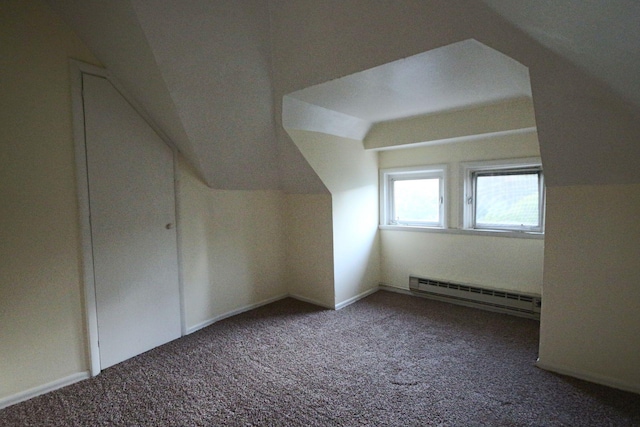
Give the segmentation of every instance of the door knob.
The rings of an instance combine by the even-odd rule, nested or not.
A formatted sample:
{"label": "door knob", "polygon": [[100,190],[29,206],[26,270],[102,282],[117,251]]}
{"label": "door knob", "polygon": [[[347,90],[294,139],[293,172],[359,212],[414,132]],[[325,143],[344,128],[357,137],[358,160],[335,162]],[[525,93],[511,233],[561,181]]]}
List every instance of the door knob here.
{"label": "door knob", "polygon": [[168,230],[173,228],[173,224],[171,223],[167,223],[165,227]]}

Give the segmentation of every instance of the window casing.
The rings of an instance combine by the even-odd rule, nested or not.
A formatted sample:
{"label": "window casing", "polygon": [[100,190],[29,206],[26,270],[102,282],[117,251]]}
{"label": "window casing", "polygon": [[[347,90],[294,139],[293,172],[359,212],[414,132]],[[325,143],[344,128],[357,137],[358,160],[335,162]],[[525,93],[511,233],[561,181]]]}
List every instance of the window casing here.
{"label": "window casing", "polygon": [[544,233],[544,219],[545,201],[544,176],[539,158],[467,164],[463,166],[464,195],[463,210],[463,229],[540,233]]}
{"label": "window casing", "polygon": [[380,171],[381,183],[381,210],[380,214],[381,224],[385,226],[429,227],[446,228],[445,195],[446,165],[424,167],[388,169]]}

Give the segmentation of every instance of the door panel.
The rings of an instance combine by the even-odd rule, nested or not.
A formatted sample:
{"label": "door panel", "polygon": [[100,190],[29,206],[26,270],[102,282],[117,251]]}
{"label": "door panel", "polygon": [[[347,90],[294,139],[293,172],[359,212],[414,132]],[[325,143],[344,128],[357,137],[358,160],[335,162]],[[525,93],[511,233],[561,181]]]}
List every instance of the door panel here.
{"label": "door panel", "polygon": [[101,369],[106,368],[157,346],[179,337],[181,332],[176,233],[175,226],[175,198],[173,176],[173,152],[110,83],[106,78],[83,74],[83,92],[91,232]]}

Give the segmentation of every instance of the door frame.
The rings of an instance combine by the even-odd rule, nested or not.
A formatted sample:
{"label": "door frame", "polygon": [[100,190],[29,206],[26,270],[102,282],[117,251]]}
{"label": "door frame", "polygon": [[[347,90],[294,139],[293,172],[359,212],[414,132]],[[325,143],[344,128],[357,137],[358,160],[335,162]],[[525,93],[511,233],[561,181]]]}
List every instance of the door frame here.
{"label": "door frame", "polygon": [[91,376],[97,376],[101,371],[95,279],[94,274],[93,254],[87,161],[87,157],[85,141],[85,126],[82,77],[87,74],[107,79],[122,96],[158,135],[161,139],[173,152],[173,177],[175,197],[175,206],[178,277],[181,333],[183,337],[186,333],[186,328],[182,263],[180,236],[181,232],[181,220],[179,214],[178,149],[167,136],[153,121],[140,105],[133,100],[108,70],[93,65],[70,59],[71,92],[73,129],[75,152],[76,174],[81,244],[81,274],[83,281],[84,311],[85,332],[86,336],[85,346]]}

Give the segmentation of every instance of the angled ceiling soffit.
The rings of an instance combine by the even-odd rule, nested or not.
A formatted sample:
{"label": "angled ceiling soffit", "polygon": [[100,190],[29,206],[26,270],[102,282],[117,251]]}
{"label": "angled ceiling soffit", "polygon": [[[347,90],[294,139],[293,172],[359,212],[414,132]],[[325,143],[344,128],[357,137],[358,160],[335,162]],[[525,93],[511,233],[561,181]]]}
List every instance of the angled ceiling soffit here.
{"label": "angled ceiling soffit", "polygon": [[[285,95],[283,99],[283,126],[287,128],[319,132],[365,141],[365,148],[381,149],[385,144],[395,146],[432,140],[441,142],[449,138],[532,128],[534,124],[528,69],[516,61],[474,40],[470,39],[396,61]],[[454,117],[460,120],[464,114],[471,114],[473,125],[462,126],[458,135],[452,131]],[[421,137],[402,129],[406,125],[413,125],[414,132],[427,132]],[[383,138],[392,139],[391,130],[397,136],[403,136],[394,142],[382,142]],[[436,123],[439,118],[440,126],[433,129],[425,129],[426,123]],[[489,123],[481,124],[478,117],[489,119]],[[509,107],[516,108],[509,113]]]}

